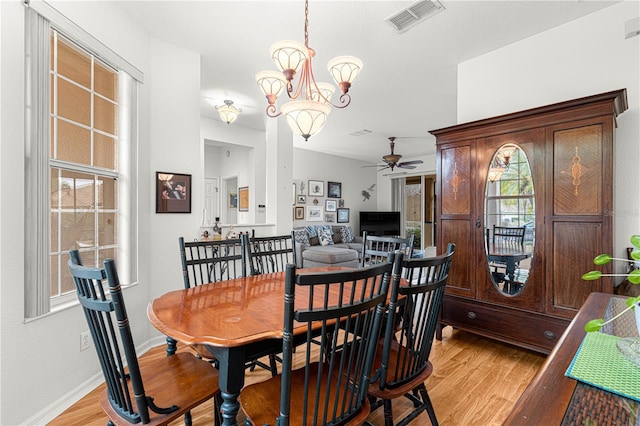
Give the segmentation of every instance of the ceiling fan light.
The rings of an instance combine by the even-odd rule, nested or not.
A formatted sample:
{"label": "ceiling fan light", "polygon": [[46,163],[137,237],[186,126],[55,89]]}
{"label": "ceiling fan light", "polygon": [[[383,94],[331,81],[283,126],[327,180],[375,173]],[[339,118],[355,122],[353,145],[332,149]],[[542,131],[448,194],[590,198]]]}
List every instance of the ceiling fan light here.
{"label": "ceiling fan light", "polygon": [[363,66],[363,62],[358,58],[351,56],[338,56],[329,61],[328,66],[329,72],[334,80],[340,87],[343,93],[347,93],[351,85],[355,80]]}
{"label": "ceiling fan light", "polygon": [[321,82],[317,82],[317,88],[314,86],[311,87],[311,99],[318,102],[326,104],[330,104],[330,99],[335,91],[335,87],[329,83]]}
{"label": "ceiling fan light", "polygon": [[271,56],[279,70],[284,72],[288,70],[292,70],[295,72],[291,76],[291,80],[294,74],[298,72],[306,60],[309,56],[309,50],[304,44],[296,41],[288,40],[283,40],[273,44],[270,49]]}
{"label": "ceiling fan light", "polygon": [[284,88],[287,83],[282,73],[268,70],[257,73],[255,77],[258,85],[269,101],[270,104],[273,104]]}
{"label": "ceiling fan light", "polygon": [[281,106],[281,111],[286,117],[289,125],[293,132],[301,136],[306,140],[320,131],[325,124],[327,116],[331,110],[329,105],[315,101],[305,100],[289,101]]}

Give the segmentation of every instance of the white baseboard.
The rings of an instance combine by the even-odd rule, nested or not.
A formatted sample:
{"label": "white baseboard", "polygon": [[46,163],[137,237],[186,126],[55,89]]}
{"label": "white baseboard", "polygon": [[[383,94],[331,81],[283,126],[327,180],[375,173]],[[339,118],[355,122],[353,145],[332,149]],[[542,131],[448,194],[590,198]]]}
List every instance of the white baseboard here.
{"label": "white baseboard", "polygon": [[[103,372],[99,372],[88,379],[77,387],[50,404],[44,409],[24,421],[23,425],[38,426],[45,426],[54,419],[93,390],[104,382]],[[136,348],[139,357],[151,349],[166,343],[166,336],[158,336],[153,338]]]}

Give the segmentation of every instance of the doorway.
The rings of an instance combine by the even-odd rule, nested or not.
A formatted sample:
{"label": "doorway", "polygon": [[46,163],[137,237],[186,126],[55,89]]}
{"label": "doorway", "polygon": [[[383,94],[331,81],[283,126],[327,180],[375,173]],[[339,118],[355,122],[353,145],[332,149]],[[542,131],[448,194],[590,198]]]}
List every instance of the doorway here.
{"label": "doorway", "polygon": [[228,224],[237,224],[238,206],[238,180],[237,176],[222,178],[223,199],[221,211],[223,212],[222,218],[222,222]]}
{"label": "doorway", "polygon": [[435,189],[436,175],[406,176],[404,184],[404,204],[403,208],[406,233],[414,236],[414,248],[419,250],[431,246],[435,245],[436,238],[435,221]]}

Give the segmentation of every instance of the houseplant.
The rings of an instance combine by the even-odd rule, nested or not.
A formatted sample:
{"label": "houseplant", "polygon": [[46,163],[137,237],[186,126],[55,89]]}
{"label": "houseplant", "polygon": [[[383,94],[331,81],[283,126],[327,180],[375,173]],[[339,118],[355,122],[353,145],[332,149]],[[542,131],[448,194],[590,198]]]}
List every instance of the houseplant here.
{"label": "houseplant", "polygon": [[[633,235],[630,240],[633,248],[630,254],[631,260],[628,259],[614,258],[607,254],[601,254],[594,259],[594,265],[604,265],[612,261],[623,261],[632,264],[640,260],[640,235]],[[618,314],[606,321],[601,318],[591,320],[584,326],[587,332],[599,331],[604,325],[613,321],[628,311],[635,308],[640,301],[640,296],[630,297],[626,300],[627,308]],[[637,285],[640,284],[640,269],[635,269],[623,274],[603,274],[602,272],[595,270],[585,273],[581,278],[585,280],[594,280],[606,276],[626,276],[630,283]],[[636,319],[640,332],[640,316],[637,310]]]}

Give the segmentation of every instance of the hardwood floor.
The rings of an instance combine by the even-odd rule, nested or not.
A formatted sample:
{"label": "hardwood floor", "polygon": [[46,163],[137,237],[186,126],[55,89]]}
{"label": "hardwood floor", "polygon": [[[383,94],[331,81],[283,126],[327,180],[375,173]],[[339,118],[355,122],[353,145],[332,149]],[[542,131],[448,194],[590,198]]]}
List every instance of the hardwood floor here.
{"label": "hardwood floor", "polygon": [[[542,355],[447,327],[443,333],[443,340],[434,344],[431,355],[434,371],[426,383],[440,425],[501,425],[518,398],[539,369],[546,357]],[[104,386],[100,386],[71,407],[51,422],[49,426],[104,426],[107,420],[98,402],[98,396]],[[212,402],[202,405],[192,413],[194,425],[213,425]],[[393,402],[394,414],[398,419],[413,408],[408,400],[400,399]],[[247,383],[265,379],[270,374],[264,370],[258,369],[247,376]],[[381,408],[371,414],[368,420],[375,425],[384,425],[383,412]],[[417,426],[429,424],[428,416],[424,412],[410,424]],[[165,356],[163,347],[158,347],[146,353],[144,357]],[[244,416],[240,414],[238,420],[240,425],[244,423]],[[179,420],[171,425],[183,424]]]}

